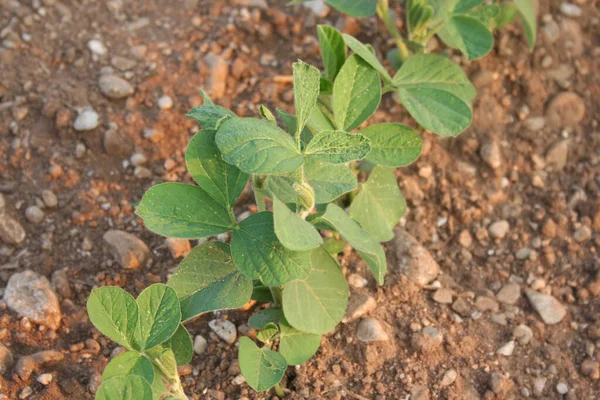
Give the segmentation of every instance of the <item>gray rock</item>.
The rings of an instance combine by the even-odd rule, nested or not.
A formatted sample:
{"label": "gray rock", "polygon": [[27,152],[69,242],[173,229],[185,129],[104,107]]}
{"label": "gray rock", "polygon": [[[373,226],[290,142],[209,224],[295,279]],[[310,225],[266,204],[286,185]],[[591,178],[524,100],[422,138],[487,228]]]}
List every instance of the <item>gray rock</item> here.
{"label": "gray rock", "polygon": [[42,198],[46,207],[53,208],[57,207],[58,203],[58,199],[55,193],[50,190],[46,190],[42,191]]}
{"label": "gray rock", "polygon": [[80,113],[74,122],[73,127],[76,131],[87,131],[92,130],[98,127],[99,123],[99,116],[95,111],[90,109],[86,109]]}
{"label": "gray rock", "polygon": [[555,43],[560,37],[560,30],[558,24],[553,20],[551,20],[547,22],[542,26],[542,32],[549,43]]}
{"label": "gray rock", "polygon": [[425,354],[430,353],[436,349],[442,344],[443,340],[443,335],[436,329],[432,327],[425,327],[419,332],[413,334],[411,341],[413,347],[418,351]]}
{"label": "gray rock", "polygon": [[440,269],[438,264],[428,250],[423,246],[413,237],[404,230],[397,228],[395,231],[395,238],[389,243],[389,248],[395,259],[389,263],[392,268],[396,268],[400,272],[406,274],[409,280],[420,286],[424,286],[435,279],[438,275]]}
{"label": "gray rock", "polygon": [[36,381],[45,386],[51,383],[53,379],[53,375],[50,373],[46,373],[39,375],[36,379]]}
{"label": "gray rock", "polygon": [[147,246],[142,240],[127,232],[118,230],[109,230],[104,234],[103,238],[106,243],[111,254],[124,269],[136,269],[144,266],[151,255]]}
{"label": "gray rock", "polygon": [[532,331],[528,326],[524,324],[520,324],[520,325],[516,327],[513,331],[513,336],[517,341],[518,339],[519,343],[524,345],[529,343],[533,336],[533,332]]}
{"label": "gray rock", "polygon": [[46,350],[30,355],[20,357],[15,368],[15,371],[22,380],[27,381],[33,372],[48,363],[62,361],[64,358],[64,354],[60,352],[52,350]]}
{"label": "gray rock", "polygon": [[0,238],[4,243],[14,245],[22,243],[26,237],[26,233],[24,229],[20,223],[9,215],[4,213],[0,213]]}
{"label": "gray rock", "polygon": [[51,280],[52,284],[59,296],[63,299],[70,299],[72,296],[72,292],[66,269],[59,269],[52,273]]}
{"label": "gray rock", "polygon": [[26,208],[25,212],[25,216],[28,221],[33,224],[37,224],[41,223],[44,219],[45,217],[45,213],[38,207],[34,205],[35,206],[30,206]]}
{"label": "gray rock", "polygon": [[227,79],[229,74],[229,67],[226,60],[218,54],[210,53],[204,57],[204,62],[209,70],[209,76],[207,84],[207,90],[214,100],[222,98],[225,95]]}
{"label": "gray rock", "polygon": [[342,321],[343,323],[347,323],[358,319],[366,315],[375,309],[377,306],[376,300],[372,297],[366,294],[353,294],[349,299],[345,315]]}
{"label": "gray rock", "polygon": [[58,329],[62,316],[58,299],[48,280],[44,277],[30,270],[14,274],[9,279],[4,295],[4,300],[9,308],[34,322],[54,330]]}
{"label": "gray rock", "polygon": [[561,13],[567,16],[572,17],[580,17],[582,14],[582,9],[578,6],[574,4],[566,2],[564,2],[560,4],[560,9]]}
{"label": "gray rock", "polygon": [[546,324],[550,325],[559,323],[566,315],[566,309],[557,299],[552,296],[531,290],[527,290],[526,293],[528,300]]}
{"label": "gray rock", "polygon": [[365,318],[360,322],[358,326],[356,335],[358,340],[367,343],[381,341],[388,341],[389,337],[382,324],[377,320],[373,318]]}
{"label": "gray rock", "polygon": [[501,239],[505,237],[508,232],[510,228],[508,221],[504,220],[503,220],[492,223],[488,228],[488,230],[491,237],[495,239]]}
{"label": "gray rock", "polygon": [[111,64],[116,68],[119,70],[124,71],[130,70],[134,68],[136,66],[137,62],[138,61],[119,56],[116,56],[111,59]]}
{"label": "gray rock", "polygon": [[133,94],[134,88],[125,80],[115,75],[109,75],[104,75],[100,77],[98,82],[101,92],[107,97],[111,99],[121,99]]}
{"label": "gray rock", "polygon": [[7,372],[11,369],[14,361],[11,351],[2,343],[0,341],[0,376],[4,375]]}
{"label": "gray rock", "polygon": [[496,300],[492,298],[485,296],[478,296],[475,301],[475,304],[478,309],[483,312],[488,311],[496,312],[499,310],[499,306]]}
{"label": "gray rock", "polygon": [[508,283],[502,287],[500,291],[497,293],[496,297],[499,302],[505,304],[512,305],[516,304],[519,299],[521,295],[521,291],[519,285],[515,283]]}
{"label": "gray rock", "polygon": [[582,98],[577,94],[573,92],[562,92],[555,96],[549,103],[546,109],[546,114],[547,120],[550,126],[556,129],[569,126],[576,126],[583,120],[585,113],[585,104]]}
{"label": "gray rock", "polygon": [[512,355],[514,351],[515,347],[515,343],[512,339],[511,341],[507,342],[496,351],[497,354],[500,355],[508,357]]}
{"label": "gray rock", "polygon": [[488,140],[481,145],[480,151],[480,155],[483,161],[487,163],[492,169],[496,169],[500,167],[502,163],[502,159],[500,149],[497,141],[493,140]]}
{"label": "gray rock", "polygon": [[356,288],[363,288],[367,286],[368,282],[368,280],[360,275],[355,273],[348,275],[348,282],[351,287]]}
{"label": "gray rock", "polygon": [[453,369],[449,369],[451,370],[446,371],[440,382],[440,386],[445,387],[452,385],[456,380],[458,376],[457,370]]}
{"label": "gray rock", "polygon": [[567,385],[563,382],[559,382],[556,386],[556,389],[559,394],[564,395],[568,393],[569,391],[569,389]]}
{"label": "gray rock", "polygon": [[534,379],[533,383],[534,389],[534,393],[538,396],[540,396],[543,392],[544,391],[547,380],[547,378],[543,377],[539,377]]}
{"label": "gray rock", "polygon": [[171,255],[173,259],[178,259],[178,258],[187,256],[191,251],[191,246],[190,241],[186,239],[172,238],[167,238],[165,241]]}
{"label": "gray rock", "polygon": [[230,344],[234,344],[237,338],[237,330],[234,324],[230,321],[223,319],[217,319],[209,321],[209,327],[222,339],[226,342]]}
{"label": "gray rock", "polygon": [[535,132],[539,131],[544,128],[546,124],[546,119],[543,117],[540,116],[536,117],[531,117],[527,118],[524,122],[524,126],[529,130]]}
{"label": "gray rock", "polygon": [[28,398],[32,393],[33,395],[33,390],[31,386],[25,386],[21,391],[19,395],[19,399],[24,399]]}
{"label": "gray rock", "polygon": [[89,41],[88,40],[87,46],[92,53],[96,55],[101,56],[107,53],[107,49],[103,43],[99,40],[94,39]]}
{"label": "gray rock", "polygon": [[452,309],[458,314],[463,317],[467,317],[471,315],[472,311],[472,307],[471,306],[464,298],[460,297],[452,304]]}

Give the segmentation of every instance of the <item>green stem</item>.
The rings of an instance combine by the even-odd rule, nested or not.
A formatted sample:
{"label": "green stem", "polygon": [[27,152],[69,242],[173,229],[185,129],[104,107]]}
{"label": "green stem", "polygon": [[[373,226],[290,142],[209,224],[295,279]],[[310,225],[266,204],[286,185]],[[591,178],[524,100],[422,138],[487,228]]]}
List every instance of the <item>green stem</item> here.
{"label": "green stem", "polygon": [[257,189],[261,188],[261,186],[260,177],[257,175],[252,175],[252,187],[254,192],[255,200],[255,201],[257,205],[258,212],[261,212],[266,211],[265,196]]}
{"label": "green stem", "polygon": [[279,383],[277,383],[274,387],[276,393],[278,397],[283,398],[285,397],[285,393]]}
{"label": "green stem", "polygon": [[405,40],[398,30],[396,25],[390,13],[388,0],[378,0],[377,9],[377,14],[384,24],[389,32],[393,37],[398,48],[401,61],[405,61],[410,55],[410,52],[407,45],[406,46]]}
{"label": "green stem", "polygon": [[274,301],[274,305],[278,307],[282,307],[282,292],[281,288],[277,287],[268,287],[271,292]]}

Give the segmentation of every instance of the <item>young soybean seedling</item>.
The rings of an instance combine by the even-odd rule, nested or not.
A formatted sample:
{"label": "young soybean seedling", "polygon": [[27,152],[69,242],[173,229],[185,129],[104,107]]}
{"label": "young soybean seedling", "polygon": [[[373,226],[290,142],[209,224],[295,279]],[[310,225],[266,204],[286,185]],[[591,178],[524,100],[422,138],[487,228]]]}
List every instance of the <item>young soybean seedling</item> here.
{"label": "young soybean seedling", "polygon": [[[484,56],[490,52],[493,46],[493,37],[491,30],[502,27],[512,22],[519,14],[522,19],[529,48],[533,49],[536,38],[536,27],[535,6],[532,0],[493,0],[491,5],[483,0],[408,0],[406,7],[406,15],[407,37],[403,36],[397,28],[394,15],[389,6],[389,0],[359,0],[355,1],[337,0],[326,0],[326,3],[342,12],[355,17],[367,17],[377,14],[396,42],[396,49],[388,53],[388,59],[397,68],[412,55],[424,53],[429,40],[435,35],[449,47],[460,50],[470,61]],[[300,3],[307,0],[297,0],[292,3]]]}
{"label": "young soybean seedling", "polygon": [[102,377],[103,382],[96,394],[96,399],[105,400],[149,400],[166,398],[186,400],[177,371],[177,366],[188,363],[192,357],[192,343],[188,333],[181,323],[181,311],[179,301],[174,290],[166,285],[154,284],[147,288],[135,299],[128,293],[119,287],[103,287],[93,290],[87,302],[88,313],[93,324],[105,335],[128,350],[111,360],[104,370]]}

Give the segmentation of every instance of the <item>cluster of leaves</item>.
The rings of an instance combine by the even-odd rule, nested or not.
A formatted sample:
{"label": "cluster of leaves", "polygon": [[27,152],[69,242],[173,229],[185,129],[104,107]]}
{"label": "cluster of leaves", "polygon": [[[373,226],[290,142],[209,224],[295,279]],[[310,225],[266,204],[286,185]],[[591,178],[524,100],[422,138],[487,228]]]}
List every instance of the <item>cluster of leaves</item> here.
{"label": "cluster of leaves", "polygon": [[[448,46],[459,50],[470,60],[482,57],[489,53],[493,46],[493,37],[491,31],[495,28],[500,28],[514,21],[517,15],[521,15],[529,47],[533,49],[536,37],[536,25],[535,6],[532,0],[495,0],[490,4],[481,0],[408,0],[406,8],[406,22],[408,34],[406,39],[400,35],[394,21],[393,14],[389,7],[388,0],[325,0],[329,5],[342,12],[355,17],[368,17],[377,13],[396,40],[399,48],[389,53],[388,57],[392,63],[399,66],[412,53],[422,53],[428,40],[435,34]],[[293,3],[303,2],[307,0],[297,0]]]}
{"label": "cluster of leaves", "polygon": [[[371,47],[326,25],[317,27],[324,68],[323,72],[301,60],[293,65],[295,115],[261,106],[259,118],[241,118],[205,97],[204,104],[191,110],[188,116],[199,122],[203,129],[192,138],[185,153],[187,168],[197,185],[170,183],[158,184],[147,191],[136,210],[149,230],[167,237],[197,239],[232,232],[230,244],[211,241],[197,246],[180,264],[166,285],[152,285],[135,300],[121,288],[107,287],[94,290],[87,304],[91,320],[104,334],[129,350],[109,363],[97,399],[135,399],[185,398],[175,367],[191,360],[192,343],[182,323],[206,312],[241,307],[252,299],[266,304],[248,322],[261,346],[246,336],[239,340],[240,369],[249,385],[259,392],[278,385],[289,365],[299,365],[312,357],[320,347],[321,335],[331,332],[345,315],[349,288],[335,256],[348,242],[364,260],[378,283],[382,285],[387,268],[384,251],[380,243],[393,238],[393,229],[406,210],[406,203],[399,190],[394,169],[414,162],[421,154],[422,140],[410,127],[396,123],[382,123],[359,128],[377,109],[384,93],[394,91],[406,109],[422,127],[442,136],[456,136],[470,125],[475,89],[459,66],[443,56],[418,52],[405,58],[393,77],[380,62]],[[475,37],[485,38],[464,28],[492,19],[490,9],[475,0],[452,1],[451,7],[441,0],[409,0],[409,26],[414,38],[430,35],[431,21],[444,21],[435,31],[445,40],[468,52],[479,49]],[[233,206],[250,180],[259,212],[239,222],[235,217]],[[376,1],[333,1],[329,3],[343,10],[357,10]],[[371,172],[359,188],[358,169]],[[265,198],[271,199],[272,209],[267,211]],[[352,197],[348,212],[343,208]],[[382,0],[375,5],[388,6]]]}
{"label": "cluster of leaves", "polygon": [[102,375],[103,382],[96,395],[97,400],[130,400],[187,399],[183,391],[177,371],[177,366],[190,362],[193,351],[191,339],[186,329],[181,323],[181,308],[176,292],[170,287],[160,284],[154,284],[147,288],[135,299],[123,289],[116,287],[103,287],[93,290],[87,302],[88,315],[93,324],[107,337],[125,347],[126,351],[109,362]]}

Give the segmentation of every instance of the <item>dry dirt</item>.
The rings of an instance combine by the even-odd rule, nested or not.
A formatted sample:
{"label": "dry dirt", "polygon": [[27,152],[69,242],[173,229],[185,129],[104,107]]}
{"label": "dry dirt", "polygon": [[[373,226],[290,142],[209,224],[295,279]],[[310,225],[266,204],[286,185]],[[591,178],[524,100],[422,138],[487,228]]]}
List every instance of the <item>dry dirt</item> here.
{"label": "dry dirt", "polygon": [[[442,270],[434,284],[421,289],[398,272],[398,260],[391,259],[389,276],[384,287],[376,287],[363,262],[347,251],[340,260],[346,274],[357,273],[369,279],[368,286],[351,292],[373,296],[378,307],[368,314],[388,328],[390,341],[367,344],[356,339],[358,320],[342,325],[324,338],[318,356],[299,368],[290,368],[283,382],[293,399],[508,399],[512,398],[599,399],[600,321],[600,134],[598,130],[600,46],[598,42],[600,14],[595,0],[574,0],[582,15],[569,17],[560,10],[561,1],[540,0],[538,19],[540,31],[535,52],[529,54],[519,23],[496,33],[496,46],[486,58],[468,64],[457,56],[478,88],[473,126],[456,139],[444,139],[424,132],[424,155],[414,164],[397,173],[410,208],[401,225],[431,252]],[[0,243],[0,289],[17,272],[30,269],[50,278],[55,271],[64,270],[69,282],[58,282],[63,319],[56,333],[28,321],[1,305],[0,338],[16,359],[43,350],[57,350],[65,359],[45,364],[23,381],[11,366],[0,379],[0,398],[21,399],[31,390],[30,399],[92,399],[101,372],[115,346],[92,328],[84,308],[90,289],[105,284],[121,285],[136,294],[152,282],[163,282],[179,261],[172,258],[163,239],[145,230],[132,210],[144,191],[157,182],[190,180],[183,161],[184,147],[197,126],[183,115],[201,101],[197,88],[208,87],[216,101],[242,115],[257,115],[257,105],[292,107],[292,92],[288,77],[295,59],[320,64],[314,25],[328,23],[373,43],[381,55],[391,47],[376,20],[352,20],[333,12],[321,17],[302,7],[287,8],[284,1],[182,1],[0,0],[0,191],[6,204],[4,212],[22,224],[28,236],[20,245]],[[239,373],[235,346],[227,345],[209,330],[210,314],[188,324],[192,335],[204,335],[209,348],[181,370],[185,391],[195,399],[273,398],[233,381]],[[114,261],[101,237],[110,229],[124,229],[142,239],[150,247],[153,259],[139,269],[125,270]],[[544,324],[524,293],[531,287],[555,297],[568,312],[557,325]],[[125,99],[111,100],[99,91],[98,78],[109,69],[126,79],[136,91]],[[412,122],[403,109],[388,94],[372,121]],[[73,122],[83,107],[91,107],[101,118],[95,130],[75,132]],[[517,340],[512,355],[496,354],[522,323],[534,333],[528,344]],[[508,283],[517,283],[521,293],[513,306],[497,302],[496,293]],[[444,339],[441,345],[421,346],[417,336],[424,326],[433,326]],[[509,230],[503,238],[490,237],[491,223],[507,220]],[[35,204],[46,214],[42,222],[32,223],[24,211]],[[441,304],[433,298],[438,286],[450,290],[453,304]],[[250,311],[220,313],[243,328]],[[43,206],[42,191],[51,190],[58,198],[57,208]],[[95,38],[107,48],[104,55],[93,54],[88,45]],[[143,153],[148,162],[135,169],[129,160],[133,153]],[[173,101],[172,109],[159,109],[157,100],[167,94]],[[250,209],[248,195],[237,204],[237,214]],[[35,380],[41,373],[51,373],[52,381],[46,386]]]}

